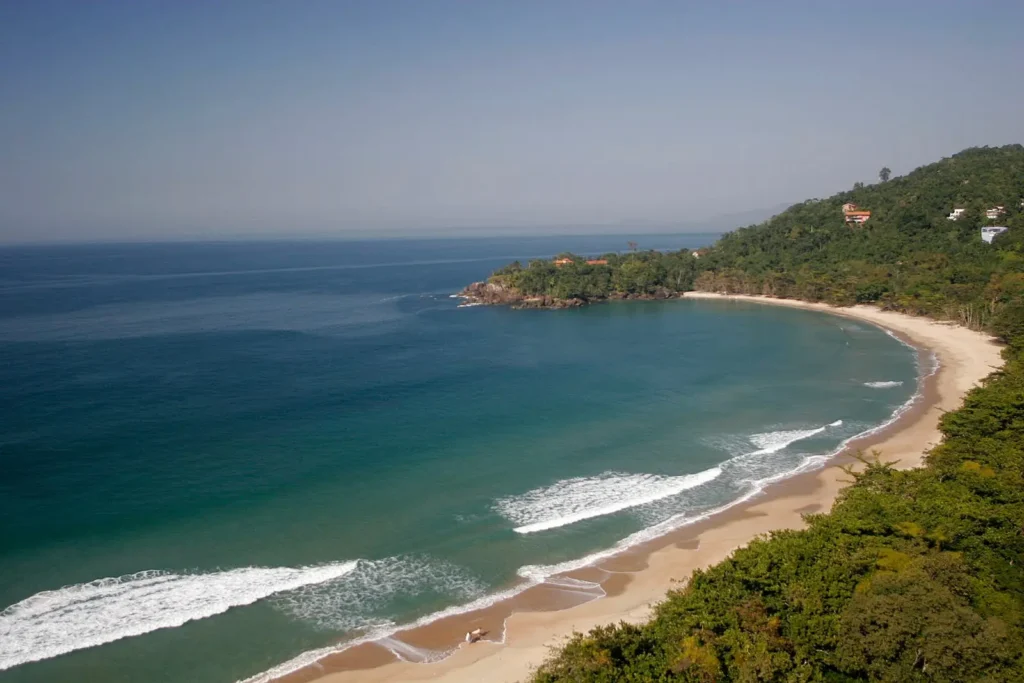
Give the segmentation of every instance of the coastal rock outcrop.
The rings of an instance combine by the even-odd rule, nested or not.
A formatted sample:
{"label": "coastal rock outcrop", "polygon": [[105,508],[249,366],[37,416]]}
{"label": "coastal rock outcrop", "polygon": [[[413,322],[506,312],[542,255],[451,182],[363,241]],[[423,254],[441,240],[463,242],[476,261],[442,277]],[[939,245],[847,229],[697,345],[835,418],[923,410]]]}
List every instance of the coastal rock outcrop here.
{"label": "coastal rock outcrop", "polygon": [[663,300],[681,297],[683,293],[673,291],[664,287],[657,287],[648,293],[636,293],[614,292],[605,297],[587,299],[583,298],[561,298],[548,295],[527,295],[512,287],[493,281],[473,282],[456,295],[461,298],[468,304],[481,305],[504,305],[519,309],[539,308],[552,309],[574,308],[597,302],[609,300]]}
{"label": "coastal rock outcrop", "polygon": [[505,305],[515,308],[549,308],[554,309],[578,307],[587,304],[585,300],[577,298],[562,299],[548,295],[526,295],[516,289],[494,282],[476,282],[469,285],[457,295],[468,303],[490,305]]}

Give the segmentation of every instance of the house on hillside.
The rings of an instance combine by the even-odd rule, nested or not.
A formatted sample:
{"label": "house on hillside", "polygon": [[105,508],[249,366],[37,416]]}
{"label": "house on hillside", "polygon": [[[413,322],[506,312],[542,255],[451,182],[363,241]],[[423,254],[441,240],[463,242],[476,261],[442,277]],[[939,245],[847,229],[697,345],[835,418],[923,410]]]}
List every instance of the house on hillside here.
{"label": "house on hillside", "polygon": [[843,205],[843,211],[846,223],[862,224],[870,218],[872,212],[865,210],[861,210],[856,203],[849,202]]}
{"label": "house on hillside", "polygon": [[958,220],[966,210],[965,208],[954,208],[950,214],[947,217],[948,220]]}
{"label": "house on hillside", "polygon": [[563,258],[559,258],[554,260],[554,266],[559,267],[566,265],[571,264],[575,261],[569,258],[565,257]]}
{"label": "house on hillside", "polygon": [[984,242],[991,244],[996,236],[1008,230],[1008,227],[998,226],[981,227],[981,237]]}
{"label": "house on hillside", "polygon": [[866,222],[871,216],[871,211],[861,210],[854,210],[845,212],[845,220],[847,223],[862,224]]}
{"label": "house on hillside", "polygon": [[987,209],[985,213],[986,219],[990,220],[994,220],[998,218],[1002,215],[1006,213],[1004,205],[1000,205],[995,207]]}
{"label": "house on hillside", "polygon": [[605,259],[590,259],[585,262],[589,265],[607,265],[609,262]]}

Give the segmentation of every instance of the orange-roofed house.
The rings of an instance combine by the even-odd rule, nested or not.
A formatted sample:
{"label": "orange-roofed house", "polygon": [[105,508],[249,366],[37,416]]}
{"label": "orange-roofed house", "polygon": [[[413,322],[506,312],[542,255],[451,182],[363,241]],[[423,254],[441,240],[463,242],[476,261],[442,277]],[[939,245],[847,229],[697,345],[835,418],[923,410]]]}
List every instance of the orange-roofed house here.
{"label": "orange-roofed house", "polygon": [[845,219],[847,223],[863,224],[871,217],[871,211],[861,210],[853,210],[845,212]]}
{"label": "orange-roofed house", "polygon": [[573,260],[569,258],[560,258],[554,260],[554,265],[559,267],[573,263]]}
{"label": "orange-roofed house", "polygon": [[607,265],[608,261],[605,259],[590,259],[585,262],[589,265]]}
{"label": "orange-roofed house", "polygon": [[854,203],[850,202],[843,205],[842,209],[844,213],[849,213],[858,209],[858,205]]}

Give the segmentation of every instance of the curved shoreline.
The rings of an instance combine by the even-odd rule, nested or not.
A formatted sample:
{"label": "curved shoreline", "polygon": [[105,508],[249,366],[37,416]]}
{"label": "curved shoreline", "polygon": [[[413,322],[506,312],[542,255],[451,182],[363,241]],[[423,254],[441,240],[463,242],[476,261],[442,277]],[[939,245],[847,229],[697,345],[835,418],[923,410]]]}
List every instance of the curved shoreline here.
{"label": "curved shoreline", "polygon": [[[325,683],[437,680],[459,683],[482,680],[511,682],[522,680],[570,633],[621,620],[639,622],[649,617],[651,605],[662,600],[675,581],[686,578],[695,569],[715,564],[759,535],[778,529],[802,528],[804,514],[827,511],[846,482],[840,466],[850,462],[849,453],[862,449],[880,449],[885,460],[899,460],[897,467],[920,467],[924,450],[940,440],[937,425],[940,413],[957,408],[966,392],[1002,363],[998,348],[987,335],[953,325],[864,306],[837,309],[824,304],[752,296],[687,293],[686,298],[779,305],[821,311],[878,325],[920,350],[931,351],[939,361],[938,372],[920,378],[919,397],[887,425],[847,442],[823,467],[774,482],[759,494],[733,503],[720,512],[629,548],[615,550],[587,567],[557,575],[562,579],[521,589],[497,603],[406,629],[385,639],[393,643],[368,642],[322,658],[315,663],[276,679],[293,683],[316,680]],[[490,632],[486,641],[449,652],[465,632],[478,627]],[[397,645],[408,656],[449,654],[440,661],[421,663],[397,661],[393,651]],[[249,680],[265,680],[266,674]]]}

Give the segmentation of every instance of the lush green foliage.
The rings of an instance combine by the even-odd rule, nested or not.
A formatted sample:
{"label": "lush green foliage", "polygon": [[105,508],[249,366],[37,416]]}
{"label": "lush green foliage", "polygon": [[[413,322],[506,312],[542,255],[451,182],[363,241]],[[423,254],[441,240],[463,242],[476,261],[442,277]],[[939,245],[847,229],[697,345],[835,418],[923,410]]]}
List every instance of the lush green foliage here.
{"label": "lush green foliage", "polygon": [[[1019,212],[1011,212],[1007,222],[1014,230],[986,246],[978,239],[978,210],[988,204],[1017,205],[1024,189],[1024,147],[969,151],[880,185],[796,206],[766,224],[729,234],[702,258],[698,286],[728,291],[763,292],[841,303],[867,301],[902,310],[952,318],[977,326],[987,325],[1007,343],[1005,367],[968,395],[961,408],[942,417],[943,443],[928,454],[926,468],[900,471],[870,458],[828,514],[810,515],[806,530],[777,532],[736,552],[729,560],[695,574],[683,589],[670,593],[647,625],[609,625],[575,637],[535,673],[533,683],[687,681],[1024,681],[1024,305]],[[851,199],[874,213],[863,228],[850,228],[843,222],[840,206]],[[954,204],[969,208],[963,223],[944,218]]]}
{"label": "lush green foliage", "polygon": [[[694,287],[702,290],[767,295],[827,302],[832,304],[877,303],[885,308],[953,320],[972,327],[987,327],[1003,306],[1024,294],[1024,213],[1020,205],[1024,195],[1024,146],[970,149],[899,178],[793,206],[762,225],[740,229],[726,235],[699,261],[702,268]],[[846,224],[842,208],[849,201],[872,213],[863,226]],[[988,224],[1012,228],[989,245],[981,241],[980,228]],[[992,221],[985,218],[985,210],[1003,205],[1005,213]],[[954,208],[966,209],[957,221],[947,217]]]}
{"label": "lush green foliage", "polygon": [[[677,252],[642,251],[625,254],[606,254],[599,258],[608,264],[589,265],[585,257],[569,253],[561,254],[554,260],[533,260],[526,268],[516,262],[496,272],[491,279],[513,287],[527,295],[548,295],[563,299],[599,300],[616,296],[649,296],[658,293],[673,293],[691,290],[698,270],[696,260],[688,250]],[[568,259],[571,263],[556,266],[554,261]]]}
{"label": "lush green foliage", "polygon": [[902,471],[871,460],[828,514],[810,516],[807,530],[778,532],[735,553],[732,558],[694,576],[685,588],[670,594],[649,624],[608,626],[577,637],[535,674],[534,683],[625,681],[1015,681],[1024,680],[1024,410],[1024,355],[1009,348],[1007,367],[968,395],[962,408],[943,417],[941,426],[946,441],[929,454],[927,468]]}
{"label": "lush green foliage", "polygon": [[[700,250],[698,259],[688,249],[670,253],[648,252],[604,255],[608,265],[587,265],[585,258],[563,253],[574,262],[557,267],[552,260],[535,260],[524,267],[518,262],[496,272],[491,278],[528,294],[589,301],[615,297],[672,294],[692,289],[806,299],[840,305],[875,303],[889,309],[953,320],[974,328],[990,327],[1005,305],[1022,297],[1024,284],[1024,145],[970,149],[901,177],[795,205],[765,223],[727,233],[710,249]],[[872,213],[864,225],[847,224],[842,208],[849,201]],[[982,242],[979,229],[986,224],[1011,227],[991,245]],[[985,218],[985,209],[1003,205],[1005,213],[992,221]],[[946,218],[954,208],[966,209],[957,221]]]}

